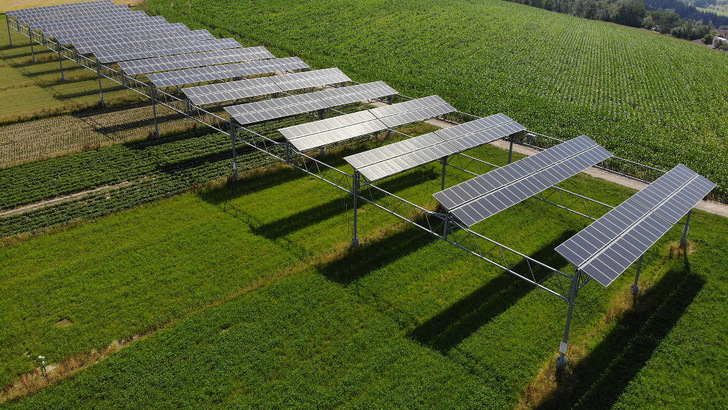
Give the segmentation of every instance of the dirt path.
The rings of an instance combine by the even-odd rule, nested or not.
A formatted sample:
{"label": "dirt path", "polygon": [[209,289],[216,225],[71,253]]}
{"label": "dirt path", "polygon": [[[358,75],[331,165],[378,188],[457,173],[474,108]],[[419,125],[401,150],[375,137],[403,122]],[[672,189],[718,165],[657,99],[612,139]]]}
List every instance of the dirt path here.
{"label": "dirt path", "polygon": [[[593,167],[583,171],[588,175],[638,190],[640,190],[648,185],[641,182]],[[728,217],[728,205],[713,201],[703,200],[696,205],[697,209],[724,217]],[[525,146],[514,144],[514,151],[526,155],[531,155],[540,151]],[[454,125],[447,122],[436,120],[428,120],[427,123],[440,127],[446,128]],[[497,147],[507,150],[509,149],[509,142],[501,140],[490,143]]]}
{"label": "dirt path", "polygon": [[38,202],[31,204],[0,212],[0,217],[6,217],[23,213],[75,199],[96,193],[115,189],[130,185],[133,183],[131,181],[127,181],[118,184],[99,187],[91,190],[83,191],[69,195]]}

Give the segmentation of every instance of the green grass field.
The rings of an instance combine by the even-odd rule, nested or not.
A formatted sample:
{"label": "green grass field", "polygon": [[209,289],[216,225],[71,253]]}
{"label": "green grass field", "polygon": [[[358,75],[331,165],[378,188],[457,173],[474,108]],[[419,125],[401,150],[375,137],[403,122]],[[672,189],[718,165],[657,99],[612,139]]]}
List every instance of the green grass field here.
{"label": "green grass field", "polygon": [[197,28],[210,28],[220,36],[235,36],[248,44],[265,45],[277,56],[297,55],[316,68],[339,67],[358,82],[383,80],[405,95],[420,97],[436,93],[460,110],[484,116],[503,111],[533,131],[568,138],[585,133],[617,155],[667,169],[682,162],[718,183],[720,196],[728,194],[728,115],[728,70],[728,55],[687,42],[641,30],[554,13],[513,3],[491,0],[442,2],[438,0],[385,2],[377,0],[355,1],[332,0],[291,2],[275,0],[271,1],[191,0],[183,6],[170,7],[171,0],[151,0],[147,9]]}
{"label": "green grass field", "polygon": [[[297,171],[283,169],[256,176],[233,188],[212,188],[176,197],[0,248],[4,264],[0,272],[5,332],[0,344],[3,383],[38,364],[32,357],[44,354],[52,363],[157,329],[151,334],[74,377],[12,404],[23,407],[268,405],[427,406],[512,406],[522,399],[541,368],[551,366],[563,327],[566,304],[525,284],[368,206],[359,213],[363,249],[349,254],[351,216],[347,196]],[[592,283],[580,293],[572,336],[576,375],[568,391],[557,391],[547,404],[580,403],[591,409],[596,404],[657,405],[701,400],[700,405],[725,406],[725,389],[726,282],[720,267],[725,264],[727,220],[697,211],[692,221],[691,239],[696,251],[686,258],[668,256],[681,227],[676,227],[647,254],[642,279],[647,292],[626,315],[604,319],[611,306],[628,292],[634,268],[607,289]],[[552,249],[588,221],[532,199],[477,227],[482,232],[564,269],[564,263]],[[436,165],[402,175],[397,194],[425,203],[439,183]],[[630,191],[581,176],[567,184],[613,204],[625,199]],[[483,153],[503,162],[503,152]],[[449,184],[463,178],[451,174]]]}

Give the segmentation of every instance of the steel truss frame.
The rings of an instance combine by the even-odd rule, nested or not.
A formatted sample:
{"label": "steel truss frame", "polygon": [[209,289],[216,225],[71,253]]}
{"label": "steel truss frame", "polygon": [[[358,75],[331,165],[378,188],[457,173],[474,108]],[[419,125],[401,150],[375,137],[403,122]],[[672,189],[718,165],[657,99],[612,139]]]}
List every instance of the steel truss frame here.
{"label": "steel truss frame", "polygon": [[[361,178],[358,172],[349,174],[295,149],[290,143],[277,141],[206,110],[192,103],[125,74],[49,39],[45,35],[19,23],[15,18],[7,18],[9,44],[13,47],[11,28],[30,40],[32,57],[35,62],[34,42],[58,53],[62,79],[64,79],[62,60],[67,59],[97,73],[101,103],[104,104],[101,78],[105,78],[139,94],[150,98],[154,112],[155,132],[159,134],[155,104],[159,104],[230,137],[233,151],[233,174],[237,179],[236,141],[249,146],[352,195],[354,206],[354,231],[352,245],[358,245],[356,229],[357,201],[361,200],[447,242],[480,259],[562,299],[569,304],[564,338],[560,345],[557,367],[562,368],[566,363],[567,343],[576,293],[591,279],[577,270],[574,274],[568,274],[472,230],[460,223],[447,213],[427,209],[389,192]],[[534,197],[557,207],[593,220],[613,207],[582,195],[554,186]],[[612,157],[596,167],[612,173],[647,183],[662,175],[665,171],[618,157]],[[476,176],[496,168],[495,165],[460,152],[442,160],[443,168],[442,180],[444,185],[447,167]],[[560,139],[528,131],[510,139],[509,162],[512,156],[513,142],[541,150],[564,141]],[[457,123],[478,117],[466,113],[456,112],[447,115],[447,121]],[[386,99],[390,105],[394,99],[410,100],[407,96],[397,95]],[[408,136],[395,130],[387,130],[392,133]],[[518,271],[517,266],[526,266]]]}

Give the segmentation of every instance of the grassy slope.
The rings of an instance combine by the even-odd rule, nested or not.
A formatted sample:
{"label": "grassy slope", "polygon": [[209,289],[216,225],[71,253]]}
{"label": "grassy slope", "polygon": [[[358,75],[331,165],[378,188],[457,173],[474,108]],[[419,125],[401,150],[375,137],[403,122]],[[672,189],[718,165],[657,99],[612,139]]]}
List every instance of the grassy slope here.
{"label": "grassy slope", "polygon": [[492,0],[443,2],[438,0],[420,1],[350,1],[334,0],[290,2],[282,0],[264,1],[196,0],[171,8],[169,0],[152,0],[148,9],[189,25],[216,29],[219,36],[236,36],[249,45],[265,45],[278,56],[297,55],[317,68],[337,66],[359,82],[384,80],[404,94],[420,97],[436,92],[460,110],[482,115],[504,112],[520,121],[530,129],[565,138],[586,133],[620,156],[669,169],[681,161],[728,189],[728,115],[728,88],[719,85],[728,83],[728,72],[719,68],[728,65],[728,55],[687,42],[631,28],[582,19],[512,3]]}
{"label": "grassy slope", "polygon": [[[48,355],[52,362],[158,326],[176,318],[183,319],[63,383],[16,403],[22,406],[74,407],[81,403],[101,406],[273,404],[331,404],[399,406],[435,403],[447,407],[464,404],[504,407],[516,402],[542,365],[551,361],[562,329],[566,306],[561,301],[502,274],[453,247],[409,228],[396,227],[391,217],[365,206],[359,220],[364,249],[349,256],[344,251],[349,240],[350,214],[343,196],[324,184],[291,171],[280,171],[247,182],[239,188],[190,193],[0,249],[6,267],[1,274],[3,310],[13,312],[3,325],[10,328],[1,344],[5,379],[32,363],[23,353]],[[724,299],[728,287],[718,267],[725,264],[726,245],[720,236],[728,227],[727,220],[697,212],[690,233],[698,251],[685,263],[667,257],[669,242],[680,236],[678,226],[647,255],[642,279],[665,291],[643,298],[648,310],[632,318],[602,323],[610,301],[624,293],[632,278],[629,273],[608,289],[592,284],[580,293],[572,340],[595,364],[592,377],[556,403],[572,402],[584,396],[587,406],[600,401],[655,404],[676,397],[701,397],[718,406],[725,404],[718,392],[727,386],[722,371],[726,359],[722,344],[726,331]],[[562,267],[563,261],[553,257],[553,248],[586,222],[533,199],[478,227],[486,233]],[[421,204],[429,201],[439,182],[435,165],[401,176],[393,189]],[[628,196],[628,190],[579,177],[568,185],[614,204]],[[654,385],[672,368],[670,396],[660,395],[663,385]],[[505,159],[501,151],[486,149],[479,153],[500,163]],[[687,302],[684,311],[659,305],[676,298]],[[55,322],[66,317],[75,323],[69,328],[56,328]],[[671,367],[689,354],[693,365]],[[698,370],[707,382],[689,385]],[[632,358],[627,364],[605,357]],[[589,395],[589,388],[600,389],[596,397]],[[450,175],[449,184],[463,177]],[[650,326],[668,331],[654,333]],[[698,341],[685,335],[700,334]]]}

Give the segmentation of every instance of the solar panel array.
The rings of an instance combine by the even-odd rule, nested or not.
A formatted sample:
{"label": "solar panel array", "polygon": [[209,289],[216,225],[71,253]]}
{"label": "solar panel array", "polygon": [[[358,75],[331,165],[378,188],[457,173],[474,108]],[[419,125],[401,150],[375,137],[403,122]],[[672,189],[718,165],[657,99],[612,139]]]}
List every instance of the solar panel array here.
{"label": "solar panel array", "polygon": [[124,36],[120,36],[112,40],[75,41],[73,44],[80,54],[85,54],[106,51],[163,45],[179,43],[183,43],[208,40],[212,40],[216,38],[206,30],[197,30],[193,31],[140,35]]}
{"label": "solar panel array", "polygon": [[178,54],[193,53],[207,51],[242,48],[242,46],[235,39],[228,38],[194,42],[187,44],[182,44],[155,46],[139,48],[99,52],[94,53],[97,59],[103,63],[107,63],[134,60],[166,56]]}
{"label": "solar panel array", "polygon": [[71,14],[65,13],[57,13],[33,16],[21,16],[23,24],[33,25],[39,23],[52,22],[56,24],[60,24],[70,22],[74,22],[79,20],[99,22],[108,21],[112,21],[116,19],[144,19],[149,16],[141,11],[131,11],[127,6],[119,6],[103,10],[95,11],[79,12]]}
{"label": "solar panel array", "polygon": [[[141,30],[156,30],[165,29],[171,27],[173,31],[179,29],[181,23],[170,24],[162,16],[154,16],[159,18],[143,22],[121,22],[107,23],[102,26],[96,25],[82,25],[78,24],[72,27],[67,26],[59,27],[33,27],[34,30],[42,30],[46,37],[54,37],[60,40],[67,37],[91,35],[92,36],[99,33],[106,33],[111,34],[115,33],[128,34],[133,34],[137,33]],[[84,39],[84,36],[79,39]]]}
{"label": "solar panel array", "polygon": [[[305,113],[326,108],[333,108],[340,105],[375,99],[397,94],[396,90],[381,82],[369,83],[320,91],[308,94],[310,98],[304,99],[299,96],[289,96],[265,101],[243,104],[225,108],[239,123],[244,125]],[[344,89],[348,93],[341,93]]]}
{"label": "solar panel array", "polygon": [[324,109],[328,107],[325,103],[315,96],[316,93],[307,93],[287,97],[279,99],[268,100],[247,104],[243,104],[225,108],[225,110],[241,124],[247,124],[294,115],[303,112],[315,111],[320,109]]}
{"label": "solar panel array", "polygon": [[[131,26],[134,28],[122,28],[118,27],[106,29],[107,28],[99,28],[95,30],[88,29],[78,30],[55,36],[55,38],[63,44],[71,44],[80,41],[103,40],[112,40],[121,36],[135,35],[139,30],[143,30],[145,34],[151,34],[172,33],[176,32],[181,33],[188,32],[191,30],[182,23],[176,23],[170,24],[164,24],[140,27],[137,25]],[[51,34],[47,32],[44,34],[48,35]]]}
{"label": "solar panel array", "polygon": [[311,87],[317,87],[347,82],[352,80],[337,68],[317,70],[244,80],[186,88],[183,90],[187,96],[194,104],[201,105],[215,103],[271,94]]}
{"label": "solar panel array", "polygon": [[417,121],[423,120],[455,111],[455,109],[438,96],[431,96],[392,105],[318,121],[280,129],[279,130],[300,152],[344,141],[371,133]]}
{"label": "solar panel array", "polygon": [[55,13],[73,13],[94,10],[103,10],[118,7],[117,5],[110,0],[100,0],[98,1],[94,1],[65,4],[39,7],[7,11],[7,15],[10,17],[23,17],[45,15],[51,15]]}
{"label": "solar panel array", "polygon": [[456,217],[466,225],[471,226],[552,186],[612,156],[613,155],[586,136],[580,136],[538,153],[434,194],[435,198]]}
{"label": "solar panel array", "polygon": [[126,74],[133,75],[164,71],[177,70],[213,65],[233,63],[266,59],[274,57],[264,46],[210,51],[198,53],[174,55],[141,60],[127,61],[119,62],[119,65]]}
{"label": "solar panel array", "polygon": [[163,72],[148,75],[149,80],[158,87],[163,87],[178,86],[196,83],[242,77],[253,75],[267,74],[272,73],[307,69],[309,66],[297,57],[284,58],[254,61],[244,63],[219,65],[183,70]]}
{"label": "solar panel array", "polygon": [[591,277],[604,286],[608,286],[630,266],[691,209],[714,188],[715,184],[681,164],[676,167],[566,241],[554,249],[578,269]]}
{"label": "solar panel array", "polygon": [[491,116],[440,130],[349,156],[343,158],[370,181],[376,181],[428,163],[514,134],[526,128],[502,113]]}

